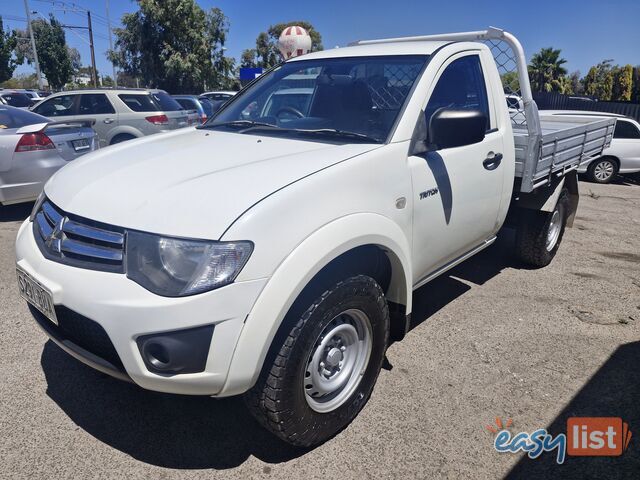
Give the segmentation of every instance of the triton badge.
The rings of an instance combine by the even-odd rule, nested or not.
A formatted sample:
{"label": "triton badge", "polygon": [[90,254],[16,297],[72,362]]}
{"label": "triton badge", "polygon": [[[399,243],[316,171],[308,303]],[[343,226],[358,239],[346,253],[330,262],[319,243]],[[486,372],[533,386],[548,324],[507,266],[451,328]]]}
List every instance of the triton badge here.
{"label": "triton badge", "polygon": [[438,188],[432,188],[432,189],[425,191],[421,192],[419,195],[420,200],[427,198],[434,195],[438,194],[439,192]]}

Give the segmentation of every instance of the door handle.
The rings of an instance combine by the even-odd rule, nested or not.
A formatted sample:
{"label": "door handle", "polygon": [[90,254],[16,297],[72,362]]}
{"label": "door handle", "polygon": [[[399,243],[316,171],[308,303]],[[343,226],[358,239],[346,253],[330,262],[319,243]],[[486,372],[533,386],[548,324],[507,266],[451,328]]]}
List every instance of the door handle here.
{"label": "door handle", "polygon": [[488,170],[495,170],[499,166],[501,162],[503,157],[502,153],[489,152],[483,163],[484,168]]}
{"label": "door handle", "polygon": [[103,123],[108,124],[110,124],[114,122],[114,119],[112,118],[105,118],[103,121]]}

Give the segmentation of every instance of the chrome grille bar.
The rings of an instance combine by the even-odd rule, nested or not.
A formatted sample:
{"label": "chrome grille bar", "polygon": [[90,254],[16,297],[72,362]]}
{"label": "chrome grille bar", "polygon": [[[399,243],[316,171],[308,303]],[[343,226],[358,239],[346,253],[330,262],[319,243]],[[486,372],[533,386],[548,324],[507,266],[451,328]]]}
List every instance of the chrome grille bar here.
{"label": "chrome grille bar", "polygon": [[69,238],[64,238],[61,243],[61,251],[64,253],[69,253],[76,255],[115,262],[121,262],[123,258],[122,250],[99,246],[73,240]]}
{"label": "chrome grille bar", "polygon": [[55,210],[47,200],[42,206],[42,210],[47,218],[47,219],[52,226],[54,226],[59,222],[62,217],[62,215]]}
{"label": "chrome grille bar", "polygon": [[36,221],[39,228],[40,233],[43,239],[50,237],[53,231],[53,227],[49,224],[43,212],[41,212],[36,215]]}
{"label": "chrome grille bar", "polygon": [[68,219],[63,226],[63,232],[96,241],[114,244],[120,246],[124,244],[124,236],[122,233],[110,231],[82,224]]}
{"label": "chrome grille bar", "polygon": [[50,260],[69,265],[96,270],[120,273],[124,273],[124,254],[125,234],[123,229],[102,224],[75,216],[71,218],[47,199],[36,214],[33,227],[36,240],[40,249],[45,257]]}

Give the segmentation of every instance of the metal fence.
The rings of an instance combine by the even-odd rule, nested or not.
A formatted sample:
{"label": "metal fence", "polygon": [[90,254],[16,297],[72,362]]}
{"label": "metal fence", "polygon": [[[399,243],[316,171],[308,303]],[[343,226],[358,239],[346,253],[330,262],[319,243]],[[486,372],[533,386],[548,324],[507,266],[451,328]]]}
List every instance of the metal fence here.
{"label": "metal fence", "polygon": [[534,92],[533,95],[539,110],[577,110],[612,113],[623,115],[633,118],[640,121],[640,104],[628,102],[597,101],[589,97],[582,97],[566,95],[554,92]]}

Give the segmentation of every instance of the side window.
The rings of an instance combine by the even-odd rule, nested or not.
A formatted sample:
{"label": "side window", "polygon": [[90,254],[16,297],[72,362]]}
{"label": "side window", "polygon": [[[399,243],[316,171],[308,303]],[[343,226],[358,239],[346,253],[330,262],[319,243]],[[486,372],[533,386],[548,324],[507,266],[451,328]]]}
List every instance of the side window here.
{"label": "side window", "polygon": [[459,110],[479,110],[487,117],[487,131],[490,127],[490,115],[486,87],[479,57],[478,55],[469,55],[456,60],[446,67],[438,81],[425,110],[427,125],[435,111],[441,108],[447,108]]}
{"label": "side window", "polygon": [[633,123],[622,120],[617,120],[613,138],[636,139],[640,139],[640,131]]}
{"label": "side window", "polygon": [[150,95],[130,94],[120,94],[119,97],[132,111],[137,112],[149,112],[158,111],[158,109],[151,99]]}
{"label": "side window", "polygon": [[46,117],[52,117],[74,115],[75,113],[74,105],[75,95],[62,95],[48,100],[37,107],[34,111],[37,113]]}
{"label": "side window", "polygon": [[115,111],[105,94],[82,94],[80,100],[78,115],[114,114]]}

